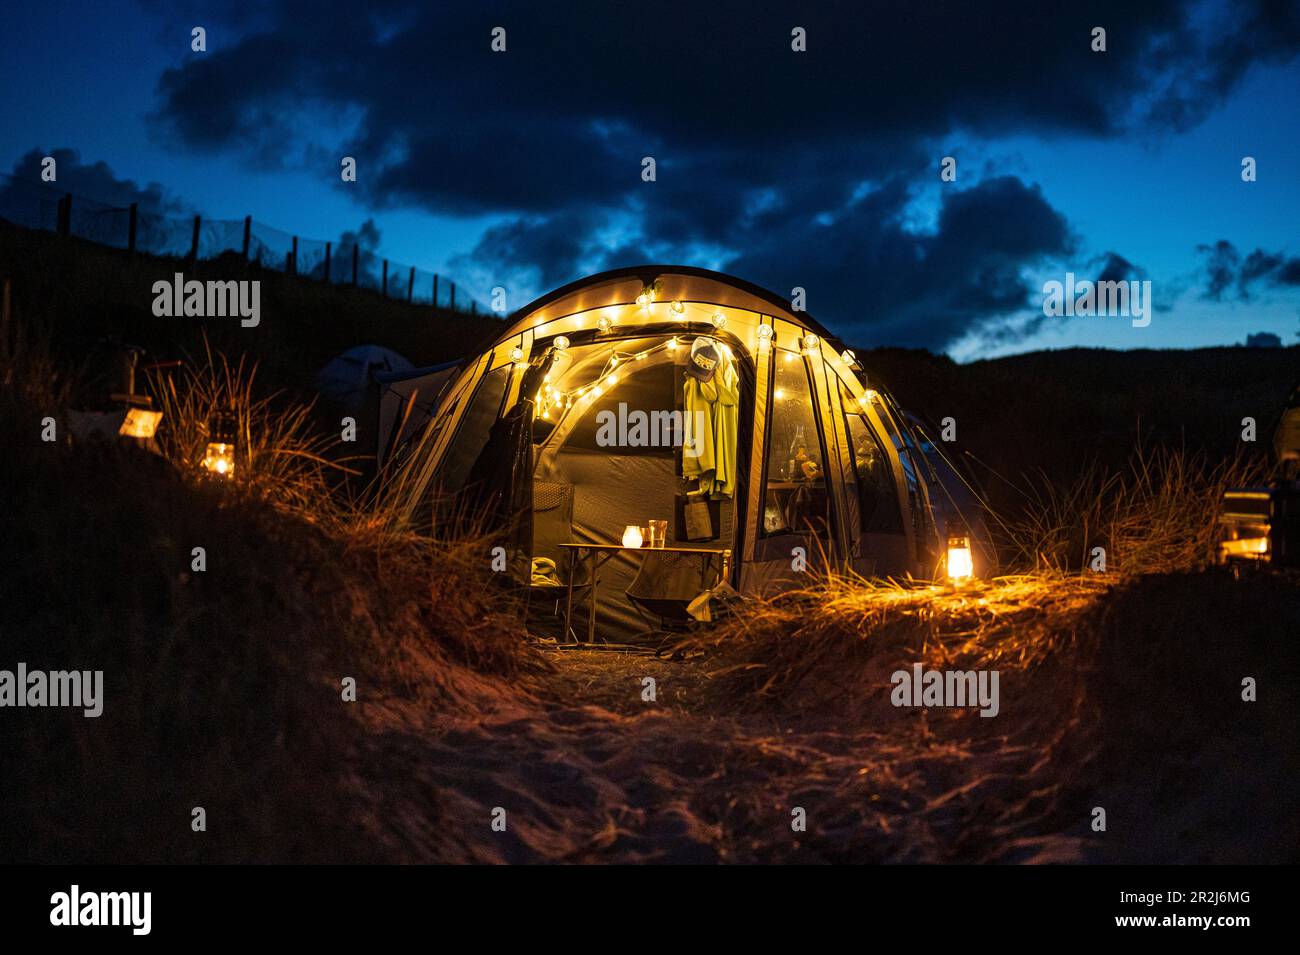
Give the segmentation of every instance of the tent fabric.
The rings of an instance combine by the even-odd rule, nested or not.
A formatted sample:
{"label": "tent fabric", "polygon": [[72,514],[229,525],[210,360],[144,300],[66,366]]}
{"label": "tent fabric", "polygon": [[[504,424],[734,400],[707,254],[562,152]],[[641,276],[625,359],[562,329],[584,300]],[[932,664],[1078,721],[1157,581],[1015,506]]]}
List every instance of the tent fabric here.
{"label": "tent fabric", "polygon": [[395,449],[407,441],[427,423],[435,412],[437,402],[444,388],[452,381],[460,363],[455,361],[408,371],[376,374],[375,378],[380,388],[380,402],[378,432],[378,463],[382,466]]}
{"label": "tent fabric", "polygon": [[684,382],[685,438],[683,449],[683,477],[699,480],[699,489],[715,497],[730,497],[734,494],[737,462],[739,379],[730,360],[724,354],[709,382],[705,383],[687,375]]}
{"label": "tent fabric", "polygon": [[379,345],[368,344],[354,347],[337,356],[325,365],[317,375],[317,385],[322,394],[349,410],[359,410],[365,402],[368,391],[375,382],[378,375],[412,370],[413,366],[406,358],[394,351]]}

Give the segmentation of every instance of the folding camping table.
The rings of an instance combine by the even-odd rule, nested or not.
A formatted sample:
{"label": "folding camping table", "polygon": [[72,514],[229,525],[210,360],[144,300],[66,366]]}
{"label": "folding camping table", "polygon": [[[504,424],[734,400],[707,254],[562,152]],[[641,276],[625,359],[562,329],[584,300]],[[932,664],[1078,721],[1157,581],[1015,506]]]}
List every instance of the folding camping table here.
{"label": "folding camping table", "polygon": [[621,551],[626,551],[644,554],[693,554],[701,556],[701,590],[708,588],[708,569],[714,557],[721,557],[720,579],[725,579],[728,574],[731,554],[731,549],[676,546],[650,547],[631,547],[620,544],[607,544],[571,542],[558,545],[571,553],[571,563],[568,574],[563,633],[566,639],[570,632],[575,572],[578,561],[586,560],[588,568],[589,602],[588,637],[587,643],[595,643],[597,584],[596,574],[599,568]]}

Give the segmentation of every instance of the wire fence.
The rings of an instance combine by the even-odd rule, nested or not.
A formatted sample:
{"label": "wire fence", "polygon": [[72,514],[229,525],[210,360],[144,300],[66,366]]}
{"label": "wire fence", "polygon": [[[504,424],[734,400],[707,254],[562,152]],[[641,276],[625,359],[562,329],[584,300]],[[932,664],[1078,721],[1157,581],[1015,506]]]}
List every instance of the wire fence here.
{"label": "wire fence", "polygon": [[338,285],[370,289],[390,298],[473,314],[487,314],[485,308],[444,276],[384,258],[357,242],[345,243],[303,238],[245,217],[241,220],[220,220],[166,215],[140,209],[137,202],[121,208],[58,189],[53,184],[32,182],[0,173],[0,218],[21,226],[75,236],[110,247],[193,260],[207,260],[233,256],[260,267]]}

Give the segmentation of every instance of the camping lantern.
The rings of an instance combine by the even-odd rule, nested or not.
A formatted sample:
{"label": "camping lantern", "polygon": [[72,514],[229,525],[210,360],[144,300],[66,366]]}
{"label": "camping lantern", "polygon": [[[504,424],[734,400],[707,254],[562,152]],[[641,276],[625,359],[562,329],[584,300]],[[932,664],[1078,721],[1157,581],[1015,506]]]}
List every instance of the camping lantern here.
{"label": "camping lantern", "polygon": [[1296,566],[1300,561],[1300,489],[1281,484],[1273,487],[1229,488],[1223,494],[1219,519],[1219,561],[1228,564],[1256,561],[1282,566]]}
{"label": "camping lantern", "polygon": [[208,439],[205,455],[201,463],[203,468],[210,474],[225,479],[232,479],[234,474],[237,437],[237,418],[233,413],[222,411],[213,413],[209,420]]}
{"label": "camping lantern", "polygon": [[948,536],[947,551],[947,574],[950,581],[957,583],[967,580],[973,576],[973,563],[969,536],[963,535]]}
{"label": "camping lantern", "polygon": [[622,541],[623,547],[634,548],[640,548],[643,543],[643,536],[640,527],[635,525],[628,525],[623,534]]}
{"label": "camping lantern", "polygon": [[120,436],[146,440],[154,437],[158,424],[164,414],[160,411],[155,411],[145,407],[131,406],[127,410],[119,429]]}

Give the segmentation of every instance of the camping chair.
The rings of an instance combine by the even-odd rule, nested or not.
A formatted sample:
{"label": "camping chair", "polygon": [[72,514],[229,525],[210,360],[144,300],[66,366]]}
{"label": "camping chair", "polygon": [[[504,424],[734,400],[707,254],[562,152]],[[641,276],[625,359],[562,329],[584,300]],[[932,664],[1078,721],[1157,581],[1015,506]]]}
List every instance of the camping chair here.
{"label": "camping chair", "polygon": [[708,587],[701,583],[700,557],[688,554],[662,553],[646,550],[640,568],[625,593],[633,607],[647,625],[646,635],[661,630],[683,630],[695,621],[686,607]]}
{"label": "camping chair", "polygon": [[[577,575],[574,579],[574,607],[579,607],[584,599],[595,599],[591,582],[585,579],[584,567],[575,564],[570,555],[554,545],[572,540],[572,522],[575,489],[573,484],[536,481],[533,486],[533,557],[548,557],[554,562],[556,573],[554,581],[544,582],[536,578],[531,578],[528,585],[525,618],[528,606],[534,597],[551,604],[551,614],[558,620],[562,618],[560,604],[566,597],[569,575]],[[550,547],[537,548],[536,541],[548,542]],[[561,636],[565,640],[574,635],[570,632]]]}

